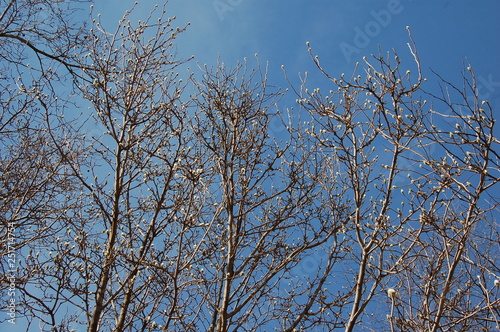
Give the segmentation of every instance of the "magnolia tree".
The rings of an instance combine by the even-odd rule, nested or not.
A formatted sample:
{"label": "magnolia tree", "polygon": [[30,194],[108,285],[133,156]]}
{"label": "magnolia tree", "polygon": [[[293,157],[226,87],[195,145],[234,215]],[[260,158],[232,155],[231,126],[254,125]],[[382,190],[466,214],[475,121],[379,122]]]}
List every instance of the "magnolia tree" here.
{"label": "magnolia tree", "polygon": [[[203,68],[203,79],[194,82],[197,89],[195,95],[196,112],[193,118],[193,129],[202,152],[200,156],[204,166],[202,173],[207,192],[208,209],[203,218],[206,231],[200,250],[210,252],[196,270],[200,282],[200,309],[196,311],[198,325],[210,331],[252,330],[273,327],[290,332],[302,324],[313,326],[320,320],[309,312],[320,298],[320,292],[331,269],[333,253],[327,255],[329,259],[324,268],[308,275],[306,280],[296,279],[301,272],[298,266],[313,250],[334,239],[343,219],[337,218],[320,223],[318,217],[329,213],[323,210],[320,184],[329,180],[323,172],[323,162],[308,137],[291,131],[281,142],[270,137],[270,122],[274,115],[272,107],[281,93],[270,91],[265,72],[249,68],[245,62],[231,69],[221,63],[215,68]],[[342,214],[342,210],[333,213]]]}
{"label": "magnolia tree", "polygon": [[[67,208],[59,222],[64,226],[41,255],[45,259],[34,262],[33,272],[22,288],[23,299],[32,315],[42,322],[42,329],[65,330],[83,325],[90,331],[109,330],[150,329],[149,317],[161,307],[175,306],[177,301],[173,295],[187,277],[190,257],[184,255],[194,243],[196,230],[189,228],[182,212],[197,210],[198,186],[175,176],[180,169],[191,170],[196,163],[188,158],[191,136],[186,128],[187,107],[180,99],[184,86],[172,70],[181,63],[172,56],[172,41],[182,29],[171,28],[170,19],[164,17],[165,9],[161,8],[152,13],[158,15],[132,27],[126,13],[113,33],[105,32],[98,20],[94,20],[85,45],[86,53],[78,60],[83,71],[78,87],[90,106],[91,120],[97,128],[104,128],[101,136],[95,129],[85,138],[84,159],[74,162],[75,148],[53,136],[50,144],[69,166],[69,170],[78,187],[78,199],[74,205]],[[61,119],[47,118],[50,134],[53,122],[60,125]]]}
{"label": "magnolia tree", "polygon": [[[81,5],[90,1],[87,0],[7,0],[2,3],[0,18],[0,46],[2,50],[2,59],[6,65],[9,70],[31,69],[30,74],[39,75],[54,73],[57,65],[61,65],[71,72],[76,74],[76,69],[81,67],[75,61],[79,51],[79,47],[85,36],[85,23],[80,18]],[[57,71],[57,75],[64,75],[66,71]]]}
{"label": "magnolia tree", "polygon": [[[83,25],[76,16],[78,1],[21,1],[11,0],[2,2],[0,9],[0,151],[0,217],[3,228],[0,243],[2,247],[2,290],[2,307],[8,304],[24,312],[15,295],[15,286],[22,287],[26,275],[14,273],[19,268],[18,257],[24,252],[29,256],[29,249],[52,242],[59,225],[59,212],[72,203],[74,184],[65,164],[53,147],[48,145],[51,139],[44,121],[49,113],[56,114],[67,101],[63,93],[54,89],[79,67],[73,56],[79,52],[81,29]],[[58,136],[61,144],[79,145],[79,138],[71,131],[67,131],[69,123],[62,127],[53,127],[52,135]],[[40,102],[40,96],[52,96],[43,108]],[[16,318],[16,312],[10,312],[1,318]]]}
{"label": "magnolia tree", "polygon": [[2,4],[0,16],[0,48],[2,61],[0,67],[1,78],[0,83],[1,107],[0,111],[1,177],[2,184],[1,197],[2,222],[13,221],[24,224],[40,218],[28,215],[35,213],[45,214],[50,208],[43,210],[41,206],[57,205],[52,189],[58,191],[67,184],[64,178],[56,176],[62,172],[60,160],[52,159],[53,153],[46,145],[48,136],[42,124],[45,116],[39,109],[40,105],[38,100],[42,93],[53,93],[53,85],[68,73],[63,71],[57,72],[51,67],[63,65],[70,70],[79,67],[73,60],[73,54],[78,51],[79,42],[68,42],[74,39],[78,41],[81,25],[76,23],[75,14],[76,9],[69,5],[77,1],[22,1],[10,0]]}
{"label": "magnolia tree", "polygon": [[333,308],[332,315],[340,315],[346,331],[365,328],[390,330],[453,331],[488,330],[498,327],[499,311],[498,287],[499,283],[498,252],[497,197],[493,195],[494,187],[500,179],[498,147],[499,141],[495,138],[493,109],[487,100],[479,100],[475,77],[470,65],[466,68],[461,89],[439,77],[442,89],[437,93],[426,92],[416,48],[410,35],[409,49],[415,60],[414,71],[404,69],[396,53],[365,59],[362,76],[356,73],[350,78],[332,78],[322,67],[318,57],[310,55],[318,68],[331,82],[333,89],[325,95],[318,89],[309,91],[304,80],[302,89],[297,91],[299,104],[311,115],[310,135],[317,139],[317,145],[332,161],[331,172],[339,184],[332,192],[341,193],[349,205],[349,221],[343,230],[344,250],[349,253],[343,261],[347,268],[340,273],[347,278],[332,299],[343,298],[341,305]]}
{"label": "magnolia tree", "polygon": [[[500,175],[492,109],[487,101],[479,100],[473,71],[466,67],[462,90],[440,78],[442,91],[427,92],[414,42],[408,44],[415,61],[408,72],[395,53],[366,59],[362,74],[348,78],[332,78],[313,55],[312,60],[331,83],[331,92],[308,88],[306,80],[291,89],[298,95],[298,110],[281,111],[282,96],[287,93],[268,84],[267,69],[245,61],[232,67],[220,62],[213,67],[205,65],[182,77],[178,73],[187,60],[176,58],[174,41],[185,28],[176,28],[163,7],[156,6],[146,19],[131,24],[132,11],[127,11],[114,31],[104,29],[97,16],[82,33],[77,51],[60,58],[55,50],[28,43],[28,49],[61,66],[34,70],[40,86],[21,84],[13,76],[2,99],[1,138],[2,224],[14,225],[20,240],[16,245],[18,271],[14,283],[3,263],[2,292],[16,288],[16,319],[27,323],[26,330],[59,331],[256,331],[406,330],[445,331],[491,330],[498,325],[500,280],[496,197],[491,194]],[[67,98],[67,91],[53,82],[69,73],[80,97]],[[57,50],[70,50],[72,29],[53,35]],[[284,127],[282,138],[272,138],[272,121]],[[17,2],[12,0],[1,19],[9,16]],[[9,240],[9,231],[1,236],[6,245]]]}

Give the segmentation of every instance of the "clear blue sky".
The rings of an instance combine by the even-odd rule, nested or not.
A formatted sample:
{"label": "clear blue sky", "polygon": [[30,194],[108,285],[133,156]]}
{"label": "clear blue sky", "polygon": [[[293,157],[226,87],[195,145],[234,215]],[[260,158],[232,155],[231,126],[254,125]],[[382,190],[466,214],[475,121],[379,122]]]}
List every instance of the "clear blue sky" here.
{"label": "clear blue sky", "polygon": [[[280,66],[285,65],[289,76],[295,77],[298,72],[310,71],[311,88],[322,83],[307,53],[306,41],[310,42],[314,52],[332,75],[337,76],[344,72],[351,73],[356,61],[377,51],[378,45],[384,52],[395,48],[410,70],[413,66],[407,46],[408,38],[406,26],[410,26],[419,51],[425,75],[431,80],[430,67],[451,81],[459,84],[463,61],[466,56],[478,76],[480,94],[496,106],[500,105],[500,19],[500,0],[471,1],[457,0],[391,0],[369,1],[310,0],[169,0],[169,14],[177,16],[176,24],[180,27],[190,21],[190,27],[178,40],[179,55],[188,57],[194,54],[196,62],[215,65],[219,53],[222,60],[231,65],[247,56],[250,60],[256,52],[261,62],[269,61],[270,82],[286,88]],[[123,12],[132,6],[133,1],[107,0],[96,4],[96,9],[108,22],[117,22]],[[142,0],[137,8],[146,15],[157,1]],[[190,67],[195,68],[194,62]]]}

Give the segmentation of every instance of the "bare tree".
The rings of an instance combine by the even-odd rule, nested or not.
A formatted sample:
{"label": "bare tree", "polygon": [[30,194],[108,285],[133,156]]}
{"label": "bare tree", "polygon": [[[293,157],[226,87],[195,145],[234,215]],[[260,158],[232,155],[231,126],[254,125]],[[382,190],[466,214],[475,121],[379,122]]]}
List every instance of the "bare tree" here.
{"label": "bare tree", "polygon": [[[72,71],[78,66],[72,59],[79,45],[78,38],[82,28],[74,16],[77,9],[73,5],[84,1],[21,1],[12,0],[3,2],[0,17],[0,52],[2,60],[0,68],[0,137],[2,166],[1,180],[2,186],[2,221],[18,223],[19,218],[34,220],[38,218],[19,217],[24,213],[35,212],[40,206],[50,206],[50,186],[63,187],[57,178],[61,171],[61,163],[46,144],[48,137],[44,123],[45,115],[39,102],[40,96],[44,94],[51,94],[52,99],[58,99],[51,87],[66,73],[50,68],[62,64]],[[55,111],[61,107],[61,103],[51,100],[51,108]]]}
{"label": "bare tree", "polygon": [[79,66],[76,62],[80,45],[87,36],[83,34],[85,29],[82,21],[77,14],[81,9],[80,4],[90,2],[86,0],[29,0],[7,0],[2,3],[0,15],[0,40],[1,58],[11,71],[14,68],[27,68],[43,73],[47,71],[61,75],[64,71],[53,71],[54,62],[61,65],[71,72],[75,73]]}
{"label": "bare tree", "polygon": [[[161,8],[152,12],[151,17],[136,27],[131,26],[126,13],[114,34],[104,31],[96,20],[87,38],[87,52],[81,59],[79,65],[83,72],[79,87],[93,109],[95,123],[105,129],[105,134],[84,138],[86,154],[81,155],[71,138],[63,141],[57,131],[63,124],[68,126],[68,121],[53,115],[51,95],[38,95],[47,128],[48,145],[67,166],[66,171],[77,180],[76,188],[70,191],[77,194],[77,199],[57,220],[59,230],[45,246],[35,262],[27,260],[19,286],[26,310],[44,330],[65,330],[84,323],[92,331],[112,328],[122,330],[149,326],[146,313],[157,305],[154,300],[163,298],[160,292],[152,293],[149,285],[152,277],[163,278],[173,268],[178,275],[185,267],[184,258],[180,259],[176,267],[165,266],[163,257],[180,254],[183,250],[180,246],[189,244],[189,240],[179,242],[179,238],[188,237],[176,228],[184,224],[180,211],[196,208],[194,196],[198,189],[194,183],[174,177],[183,168],[190,169],[191,160],[187,159],[189,138],[184,124],[188,107],[180,99],[184,86],[173,70],[179,63],[172,54],[172,41],[182,29],[171,28],[171,20],[164,17],[165,9]],[[83,129],[72,126],[73,130],[83,136]],[[171,295],[164,289],[164,296]]]}
{"label": "bare tree", "polygon": [[[73,191],[75,186],[65,163],[60,157],[55,149],[48,144],[51,140],[45,121],[44,106],[40,103],[41,97],[50,95],[50,113],[61,115],[60,111],[63,104],[64,94],[60,92],[59,101],[54,88],[68,73],[74,72],[77,64],[71,60],[78,51],[78,38],[81,27],[76,18],[74,4],[80,1],[13,1],[2,1],[0,12],[0,56],[2,60],[0,67],[0,217],[3,228],[0,244],[2,248],[2,294],[4,299],[10,298],[5,294],[15,283],[7,279],[7,275],[15,274],[17,286],[23,283],[25,276],[11,271],[22,268],[17,262],[19,257],[25,257],[24,261],[32,261],[36,255],[31,253],[43,243],[51,242],[60,225],[57,221],[62,211],[74,201]],[[52,135],[61,135],[60,140],[72,145],[75,149],[81,140],[72,130],[67,130],[72,121],[67,122],[62,126],[53,126]],[[62,71],[55,69],[61,64],[67,69]],[[7,264],[6,256],[12,258],[13,264]]]}
{"label": "bare tree", "polygon": [[203,281],[201,285],[201,324],[210,331],[256,330],[271,325],[288,331],[309,320],[311,307],[317,300],[331,265],[332,258],[327,256],[320,269],[306,280],[297,280],[299,262],[310,253],[331,239],[340,225],[335,219],[321,223],[315,220],[321,212],[319,192],[322,176],[320,172],[321,160],[316,158],[310,141],[291,131],[283,141],[278,141],[270,136],[269,124],[273,116],[272,109],[280,94],[267,85],[267,74],[259,69],[250,69],[246,62],[230,69],[222,62],[215,69],[203,67],[203,79],[196,82],[197,112],[194,118],[194,130],[203,150],[204,172],[208,173],[211,211],[204,223],[209,226],[202,249],[211,253],[199,267],[198,274]]}
{"label": "bare tree", "polygon": [[428,123],[424,130],[426,138],[435,146],[434,153],[422,156],[422,166],[420,171],[413,174],[421,185],[416,191],[417,195],[431,198],[428,205],[419,210],[422,235],[412,253],[413,260],[408,269],[396,276],[403,295],[402,309],[394,323],[400,328],[414,328],[432,331],[452,331],[491,330],[499,326],[498,278],[500,274],[498,266],[498,225],[496,221],[498,199],[491,190],[500,180],[499,168],[498,141],[494,135],[494,120],[493,110],[488,101],[479,100],[475,76],[468,63],[463,75],[464,85],[461,90],[443,79],[442,94],[430,94],[436,102],[429,111],[437,123]]}
{"label": "bare tree", "polygon": [[[308,131],[317,138],[318,146],[336,162],[331,165],[341,184],[338,189],[351,204],[350,220],[345,229],[345,250],[352,254],[345,262],[350,268],[343,289],[337,296],[345,300],[337,312],[342,314],[346,332],[362,327],[375,329],[442,331],[489,330],[497,325],[499,304],[496,298],[498,235],[496,220],[497,199],[491,192],[499,180],[498,148],[493,129],[494,123],[493,112],[488,102],[479,100],[473,70],[468,66],[469,77],[464,74],[464,89],[459,89],[444,80],[443,95],[426,94],[422,88],[426,81],[422,75],[414,41],[408,45],[415,59],[416,75],[402,69],[397,54],[375,57],[370,61],[366,59],[363,77],[355,72],[349,79],[331,77],[321,66],[318,57],[310,55],[319,69],[336,87],[325,97],[319,89],[309,91],[304,80],[298,101],[311,115],[316,125]],[[388,309],[382,310],[375,305],[386,302]],[[430,104],[423,98],[432,98]]]}

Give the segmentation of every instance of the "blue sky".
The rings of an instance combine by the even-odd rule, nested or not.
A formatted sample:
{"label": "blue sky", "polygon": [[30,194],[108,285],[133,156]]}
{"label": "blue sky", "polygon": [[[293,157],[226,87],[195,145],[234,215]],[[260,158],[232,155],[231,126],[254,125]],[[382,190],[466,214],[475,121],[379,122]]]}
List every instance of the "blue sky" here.
{"label": "blue sky", "polygon": [[[321,0],[312,1],[298,0],[170,0],[168,8],[171,16],[177,15],[176,25],[181,26],[190,21],[190,27],[178,40],[179,55],[187,57],[194,55],[197,63],[215,65],[218,57],[231,66],[245,57],[250,59],[258,52],[261,63],[269,62],[270,82],[286,88],[280,66],[285,65],[288,75],[294,79],[299,72],[309,71],[311,87],[324,84],[307,53],[306,41],[310,42],[314,54],[319,56],[324,67],[335,77],[343,73],[351,73],[356,61],[377,52],[379,45],[384,52],[395,48],[404,62],[402,67],[414,68],[406,45],[409,41],[406,26],[410,26],[417,45],[425,76],[432,79],[429,69],[433,69],[451,81],[459,84],[464,57],[470,61],[478,77],[480,93],[495,105],[500,105],[500,38],[499,1],[489,0],[478,2],[458,0],[426,1],[407,0],[355,1]],[[96,5],[96,10],[108,22],[116,22],[124,11],[132,6],[134,1],[108,0]],[[146,15],[157,1],[141,1],[138,6],[139,11]],[[188,65],[195,70],[195,63]]]}

